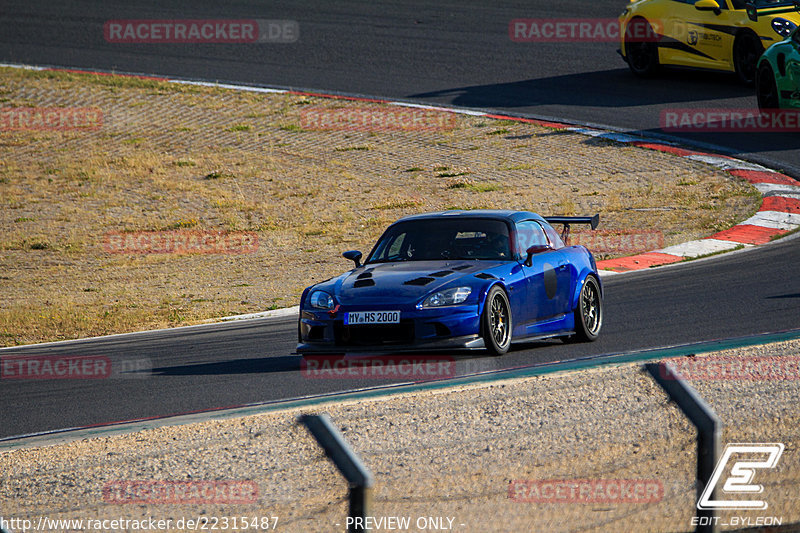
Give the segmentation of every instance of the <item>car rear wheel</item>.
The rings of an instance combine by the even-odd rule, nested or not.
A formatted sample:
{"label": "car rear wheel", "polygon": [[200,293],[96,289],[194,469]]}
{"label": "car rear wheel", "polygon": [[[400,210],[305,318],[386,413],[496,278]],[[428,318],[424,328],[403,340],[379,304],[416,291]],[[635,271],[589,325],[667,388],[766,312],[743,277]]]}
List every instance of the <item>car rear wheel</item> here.
{"label": "car rear wheel", "polygon": [[603,320],[602,301],[598,281],[592,276],[588,276],[582,288],[578,299],[578,303],[574,311],[575,333],[574,340],[588,342],[596,340],[599,335]]}
{"label": "car rear wheel", "polygon": [[758,69],[756,80],[756,90],[759,109],[763,111],[771,109],[777,109],[779,106],[779,100],[777,87],[775,79],[774,73],[769,63],[765,59]]}
{"label": "car rear wheel", "polygon": [[625,53],[630,70],[639,77],[653,77],[660,71],[656,34],[651,25],[644,18],[638,17],[631,20],[626,28],[625,39]]}
{"label": "car rear wheel", "polygon": [[733,50],[733,57],[735,70],[737,75],[742,82],[748,85],[752,85],[755,81],[757,64],[759,58],[764,51],[764,49],[759,39],[754,33],[747,31],[738,35],[735,40]]}
{"label": "car rear wheel", "polygon": [[510,305],[505,290],[495,285],[488,292],[482,318],[481,326],[482,336],[487,351],[492,355],[497,356],[505,354],[508,350],[511,343],[512,321]]}

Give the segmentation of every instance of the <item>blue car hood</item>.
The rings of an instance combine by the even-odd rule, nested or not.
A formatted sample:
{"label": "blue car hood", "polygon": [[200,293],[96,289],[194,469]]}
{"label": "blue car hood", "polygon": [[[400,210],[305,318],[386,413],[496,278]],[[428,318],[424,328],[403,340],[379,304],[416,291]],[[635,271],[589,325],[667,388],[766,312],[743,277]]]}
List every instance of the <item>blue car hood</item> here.
{"label": "blue car hood", "polygon": [[474,277],[474,275],[505,263],[500,261],[411,261],[368,264],[341,276],[335,285],[335,299],[342,305],[355,305],[367,303],[385,303],[389,300],[398,303],[415,303],[427,295],[458,280],[462,280],[463,286],[473,287],[486,281]]}

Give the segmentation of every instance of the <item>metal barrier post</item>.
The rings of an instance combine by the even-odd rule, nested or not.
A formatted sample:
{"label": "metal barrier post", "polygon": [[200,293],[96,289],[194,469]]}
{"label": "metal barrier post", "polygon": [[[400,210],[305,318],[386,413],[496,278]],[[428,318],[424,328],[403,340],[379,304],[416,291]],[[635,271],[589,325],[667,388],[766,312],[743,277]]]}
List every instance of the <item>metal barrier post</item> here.
{"label": "metal barrier post", "polygon": [[[699,501],[702,492],[708,483],[719,459],[722,422],[713,410],[703,399],[682,377],[670,363],[649,363],[644,365],[648,372],[653,378],[666,392],[698,430],[697,449],[697,490],[696,501]],[[717,533],[718,529],[715,509],[696,509],[696,514],[698,521],[695,531],[699,533]],[[716,488],[710,498],[716,500]]]}
{"label": "metal barrier post", "polygon": [[333,425],[329,416],[324,413],[320,415],[301,415],[298,420],[305,425],[341,473],[349,483],[349,497],[348,532],[362,532],[366,529],[364,520],[369,515],[372,497],[373,476],[344,438],[340,431]]}

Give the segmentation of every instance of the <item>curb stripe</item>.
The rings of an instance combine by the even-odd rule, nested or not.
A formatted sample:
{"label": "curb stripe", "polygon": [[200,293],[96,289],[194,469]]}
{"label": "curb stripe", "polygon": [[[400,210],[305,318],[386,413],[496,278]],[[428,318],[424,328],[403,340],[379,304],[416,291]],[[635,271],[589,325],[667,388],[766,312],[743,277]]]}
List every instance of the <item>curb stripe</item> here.
{"label": "curb stripe", "polygon": [[733,169],[729,171],[730,174],[745,180],[753,184],[760,183],[767,183],[789,185],[800,185],[800,182],[782,174],[774,172],[738,169]]}
{"label": "curb stripe", "polygon": [[597,263],[598,267],[618,272],[623,272],[644,269],[655,266],[677,262],[684,259],[680,256],[655,252],[647,252],[647,253],[626,257],[601,261]]}
{"label": "curb stripe", "polygon": [[[442,106],[433,106],[364,96],[219,83],[200,80],[184,80],[133,73],[120,73],[63,68],[50,66],[44,67],[16,64],[0,63],[4,67],[147,79],[173,83],[192,84],[233,89],[242,91],[269,92],[352,101],[425,108],[461,114],[521,122],[603,138],[621,143],[671,154],[714,166],[754,185],[764,197],[781,196],[785,199],[771,202],[754,216],[738,225],[710,237],[714,240],[728,241],[744,244],[764,244],[774,237],[800,226],[800,216],[795,199],[800,199],[800,181],[762,166],[725,155],[682,148],[668,142],[656,141],[619,131],[603,130],[591,127],[583,127],[560,122]],[[697,255],[675,255],[663,252],[673,247],[628,257],[598,262],[598,268],[621,272],[640,269],[677,262],[690,257],[698,257],[714,246],[701,240],[685,242],[679,250],[681,254],[692,253]]]}
{"label": "curb stripe", "polygon": [[800,224],[800,215],[791,213],[787,213],[775,211],[760,211],[740,224],[746,225],[753,225],[776,229],[780,229],[789,230],[793,229]]}
{"label": "curb stripe", "polygon": [[771,241],[772,237],[781,235],[787,233],[787,230],[777,229],[745,224],[740,224],[729,229],[718,233],[713,236],[714,239],[731,241],[737,243],[757,245],[761,244],[765,244]]}
{"label": "curb stripe", "polygon": [[800,199],[783,197],[781,196],[768,196],[763,199],[762,206],[759,211],[780,211],[788,213],[800,214]]}
{"label": "curb stripe", "polygon": [[630,144],[640,147],[684,157],[692,155],[702,155],[702,153],[693,151],[668,144],[657,143],[650,141],[635,141]]}
{"label": "curb stripe", "polygon": [[731,250],[737,248],[741,244],[725,240],[720,240],[709,237],[709,238],[697,241],[691,241],[672,246],[657,251],[666,254],[679,256],[683,258],[689,258],[694,257]]}
{"label": "curb stripe", "polygon": [[760,183],[756,183],[752,185],[764,196],[780,196],[796,198],[800,198],[800,186],[781,184]]}

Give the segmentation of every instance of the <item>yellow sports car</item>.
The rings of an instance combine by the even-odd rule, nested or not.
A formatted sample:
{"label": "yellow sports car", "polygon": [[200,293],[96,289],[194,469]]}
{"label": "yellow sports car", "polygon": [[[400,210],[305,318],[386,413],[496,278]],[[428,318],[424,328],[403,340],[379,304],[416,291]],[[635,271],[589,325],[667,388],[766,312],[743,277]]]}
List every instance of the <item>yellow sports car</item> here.
{"label": "yellow sports car", "polygon": [[757,60],[766,48],[790,35],[800,22],[800,0],[754,0],[750,3],[743,0],[633,0],[620,15],[621,54],[635,75],[646,77],[654,75],[665,65],[735,72],[744,83],[751,84],[755,80]]}

